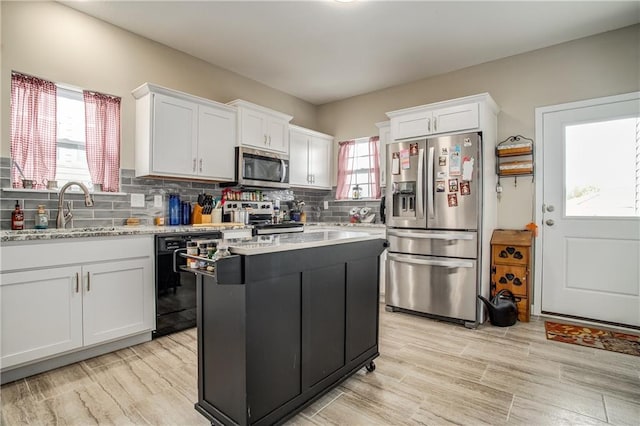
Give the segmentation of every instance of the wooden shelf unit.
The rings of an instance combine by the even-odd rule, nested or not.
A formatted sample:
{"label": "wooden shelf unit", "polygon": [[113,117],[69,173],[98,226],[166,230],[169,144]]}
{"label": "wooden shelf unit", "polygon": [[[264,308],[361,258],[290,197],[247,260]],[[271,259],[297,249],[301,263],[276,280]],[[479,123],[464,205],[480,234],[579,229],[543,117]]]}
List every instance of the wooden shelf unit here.
{"label": "wooden shelf unit", "polygon": [[533,268],[533,232],[526,230],[502,230],[498,229],[493,232],[491,243],[491,297],[493,298],[497,292],[503,289],[509,289],[516,297],[518,309],[518,320],[528,323],[530,318],[531,292],[530,284]]}
{"label": "wooden shelf unit", "polygon": [[[496,174],[501,177],[504,176],[532,176],[534,173],[533,148],[533,140],[520,135],[516,135],[508,138],[498,144],[495,151],[497,159],[496,164]],[[509,161],[504,161],[505,158],[509,158]]]}

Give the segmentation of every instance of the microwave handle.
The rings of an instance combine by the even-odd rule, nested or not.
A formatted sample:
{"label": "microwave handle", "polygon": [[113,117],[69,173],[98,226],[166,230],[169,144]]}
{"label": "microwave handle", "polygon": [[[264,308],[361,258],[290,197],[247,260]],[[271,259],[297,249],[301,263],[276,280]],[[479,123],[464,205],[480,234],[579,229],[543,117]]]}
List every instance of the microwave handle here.
{"label": "microwave handle", "polygon": [[281,161],[282,172],[282,176],[280,181],[281,183],[285,183],[286,181],[288,170],[287,163],[286,161],[281,159],[280,161]]}

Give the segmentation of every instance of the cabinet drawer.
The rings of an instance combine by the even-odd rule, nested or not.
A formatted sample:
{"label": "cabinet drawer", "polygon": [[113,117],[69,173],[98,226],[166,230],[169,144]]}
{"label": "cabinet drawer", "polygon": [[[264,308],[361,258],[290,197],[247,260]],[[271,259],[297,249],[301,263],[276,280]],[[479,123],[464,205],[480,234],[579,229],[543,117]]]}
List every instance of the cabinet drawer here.
{"label": "cabinet drawer", "polygon": [[[495,287],[495,291],[496,293],[503,289],[510,290],[514,295],[528,297],[527,286],[527,268],[507,265],[494,265],[494,269],[492,271],[492,283]],[[495,294],[493,291],[491,295]]]}
{"label": "cabinet drawer", "polygon": [[512,245],[492,245],[492,258],[494,263],[528,266],[529,262],[529,247],[525,247]]}

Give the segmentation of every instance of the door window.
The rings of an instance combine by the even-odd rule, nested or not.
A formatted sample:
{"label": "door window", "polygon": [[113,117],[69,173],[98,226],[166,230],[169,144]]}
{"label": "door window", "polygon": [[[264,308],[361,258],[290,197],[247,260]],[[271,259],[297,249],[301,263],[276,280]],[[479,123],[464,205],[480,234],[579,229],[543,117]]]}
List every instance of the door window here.
{"label": "door window", "polygon": [[640,121],[637,117],[567,125],[564,129],[565,147],[565,215],[577,217],[593,216],[604,217],[640,217]]}

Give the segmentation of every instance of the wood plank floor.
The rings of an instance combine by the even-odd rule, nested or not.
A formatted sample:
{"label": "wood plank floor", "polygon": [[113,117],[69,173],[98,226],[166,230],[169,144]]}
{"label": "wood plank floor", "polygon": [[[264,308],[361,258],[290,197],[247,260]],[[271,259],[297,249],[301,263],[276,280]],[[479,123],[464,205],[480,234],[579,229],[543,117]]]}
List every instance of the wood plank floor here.
{"label": "wood plank floor", "polygon": [[[640,425],[640,357],[545,340],[544,321],[538,318],[505,329],[485,325],[476,330],[468,330],[461,326],[400,313],[388,313],[381,308],[380,335],[380,356],[376,361],[377,369],[372,374],[362,370],[288,421],[288,425],[373,425],[524,424],[528,425],[563,424],[589,425],[595,424]],[[100,424],[204,425],[208,422],[192,408],[197,399],[196,332],[192,329],[5,385],[1,387],[2,425],[77,425]]]}

